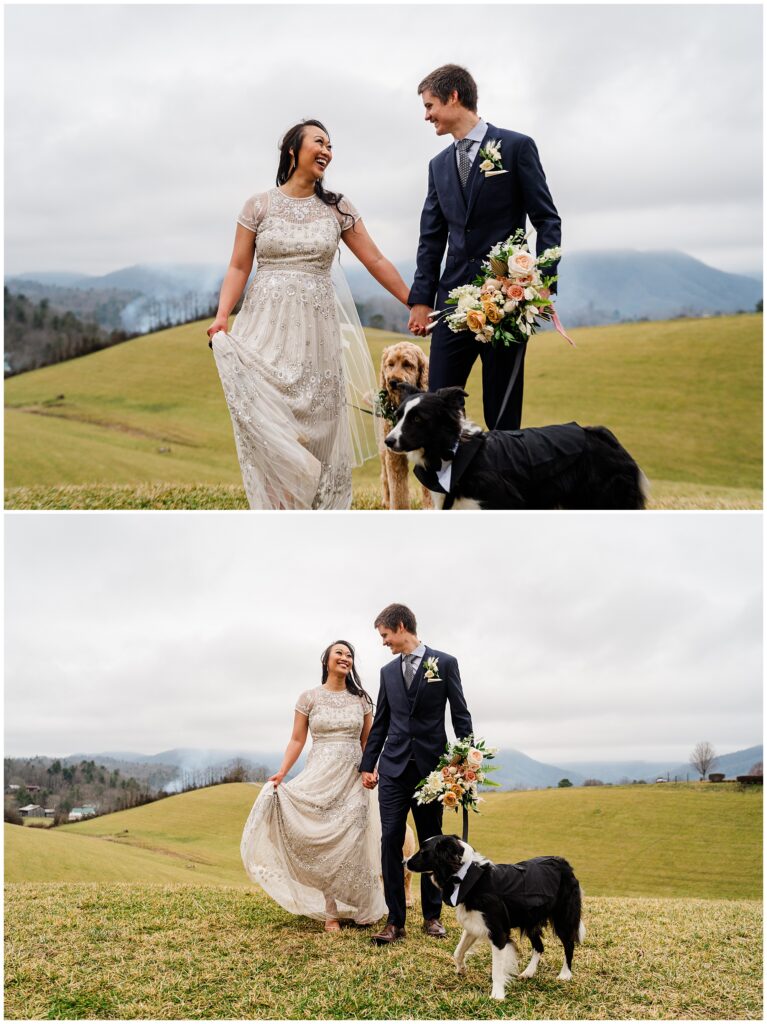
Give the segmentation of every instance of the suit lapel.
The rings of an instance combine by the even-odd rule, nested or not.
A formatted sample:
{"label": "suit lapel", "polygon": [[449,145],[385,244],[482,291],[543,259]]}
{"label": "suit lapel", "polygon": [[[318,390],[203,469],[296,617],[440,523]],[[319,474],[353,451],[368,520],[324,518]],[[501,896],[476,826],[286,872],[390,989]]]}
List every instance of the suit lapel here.
{"label": "suit lapel", "polygon": [[456,494],[459,482],[467,469],[478,452],[484,441],[484,434],[478,434],[460,445],[453,460],[453,466],[451,475],[450,494]]}
{"label": "suit lapel", "polygon": [[[471,174],[467,186],[467,210],[466,217],[469,218],[485,180],[485,174],[479,171],[479,165],[482,161],[478,152],[473,164]],[[494,127],[488,123],[486,132],[480,145],[481,150],[496,131]]]}
{"label": "suit lapel", "polygon": [[483,870],[479,865],[472,863],[469,868],[460,885],[457,898],[457,904],[464,902],[467,894],[479,880],[483,874]]}
{"label": "suit lapel", "polygon": [[456,206],[456,216],[461,216],[465,214],[466,206],[466,197],[461,186],[457,168],[454,145],[451,145],[436,158],[438,162],[436,166],[439,172],[439,189],[442,190],[443,209],[448,200]]}

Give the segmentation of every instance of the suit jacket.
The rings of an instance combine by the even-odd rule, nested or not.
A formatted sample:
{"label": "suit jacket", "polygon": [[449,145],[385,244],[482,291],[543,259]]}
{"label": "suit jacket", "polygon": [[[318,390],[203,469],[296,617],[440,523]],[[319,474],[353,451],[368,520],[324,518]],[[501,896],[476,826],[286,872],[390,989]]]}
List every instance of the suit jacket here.
{"label": "suit jacket", "polygon": [[[473,280],[493,245],[508,238],[518,228],[525,229],[527,216],[537,231],[537,255],[561,242],[561,221],[550,194],[534,141],[529,136],[488,125],[482,146],[492,140],[500,140],[502,167],[510,173],[487,177],[479,169],[482,158],[476,155],[465,190],[461,186],[453,143],[430,161],[427,197],[422,211],[416,273],[408,302],[442,309],[449,290]],[[447,258],[444,273],[439,274],[447,242]],[[545,273],[555,275],[557,271],[554,263]]]}
{"label": "suit jacket", "polygon": [[[396,778],[405,771],[412,755],[424,777],[435,768],[446,746],[445,709],[449,702],[453,728],[457,738],[464,738],[473,732],[472,721],[463,694],[457,660],[452,655],[427,647],[411,685],[415,692],[412,702],[403,678],[400,655],[381,669],[380,686],[376,711],[359,770],[371,772],[378,763],[379,774]],[[439,681],[425,680],[425,664],[428,658],[437,658]]]}
{"label": "suit jacket", "polygon": [[556,478],[584,456],[587,446],[587,434],[577,423],[572,423],[511,431],[494,431],[479,433],[460,443],[453,459],[449,493],[441,484],[435,471],[420,465],[414,467],[415,477],[429,490],[454,496],[462,493],[461,484],[474,468],[503,478],[505,499],[513,501],[516,508],[526,508],[533,485],[540,486],[552,477]]}
{"label": "suit jacket", "polygon": [[[523,916],[525,910],[555,903],[563,872],[563,861],[560,857],[542,856],[513,865],[501,864],[471,864],[458,889],[457,903],[464,903],[472,890],[476,896],[490,894],[501,897],[516,917]],[[451,886],[443,895],[444,902],[453,905],[449,901],[453,891]]]}

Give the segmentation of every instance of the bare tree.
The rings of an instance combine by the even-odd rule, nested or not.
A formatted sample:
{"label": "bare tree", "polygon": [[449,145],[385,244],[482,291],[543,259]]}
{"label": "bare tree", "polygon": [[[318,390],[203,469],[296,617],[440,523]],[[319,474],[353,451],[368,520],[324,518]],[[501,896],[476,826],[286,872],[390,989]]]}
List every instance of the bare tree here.
{"label": "bare tree", "polygon": [[714,766],[717,760],[717,756],[713,747],[709,741],[702,741],[696,745],[690,757],[689,762],[694,769],[698,772],[702,780]]}

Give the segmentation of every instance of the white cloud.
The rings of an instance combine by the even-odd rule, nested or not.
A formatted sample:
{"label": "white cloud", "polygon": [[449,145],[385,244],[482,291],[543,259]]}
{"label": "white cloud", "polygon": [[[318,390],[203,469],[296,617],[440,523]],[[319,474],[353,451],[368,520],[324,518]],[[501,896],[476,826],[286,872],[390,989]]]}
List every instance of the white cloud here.
{"label": "white cloud", "polygon": [[[355,200],[379,246],[395,261],[413,260],[428,160],[444,145],[422,121],[416,86],[423,74],[449,59],[469,65],[480,83],[480,111],[489,121],[534,135],[572,248],[679,248],[705,258],[715,247],[725,270],[758,269],[761,259],[761,10],[756,6],[472,5],[472,16],[508,44],[482,52],[455,28],[462,6],[106,5],[17,6],[6,10],[6,270],[55,269],[100,273],[145,260],[222,262],[228,258],[235,216],[245,196],[274,184],[277,139],[290,124],[304,116],[320,116],[330,127],[337,155],[328,180]],[[523,73],[509,74],[509,51],[519,55]]]}
{"label": "white cloud", "polygon": [[295,697],[319,681],[319,655],[326,644],[343,637],[357,645],[359,670],[374,697],[380,667],[388,658],[371,625],[383,605],[397,599],[414,607],[424,641],[458,656],[467,698],[477,729],[495,743],[550,761],[623,757],[685,759],[695,742],[706,737],[722,752],[759,743],[761,710],[761,517],[748,515],[483,515],[458,517],[358,515],[140,514],[7,515],[6,744],[8,755],[125,749],[154,752],[176,746],[278,751],[287,740]]}

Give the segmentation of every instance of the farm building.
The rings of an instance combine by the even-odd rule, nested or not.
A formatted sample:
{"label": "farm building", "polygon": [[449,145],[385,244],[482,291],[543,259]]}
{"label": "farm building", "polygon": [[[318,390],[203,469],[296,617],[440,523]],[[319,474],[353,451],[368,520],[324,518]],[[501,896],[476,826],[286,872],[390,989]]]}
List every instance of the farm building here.
{"label": "farm building", "polygon": [[19,812],[22,817],[44,817],[44,810],[40,805],[34,804],[29,804],[19,809]]}

